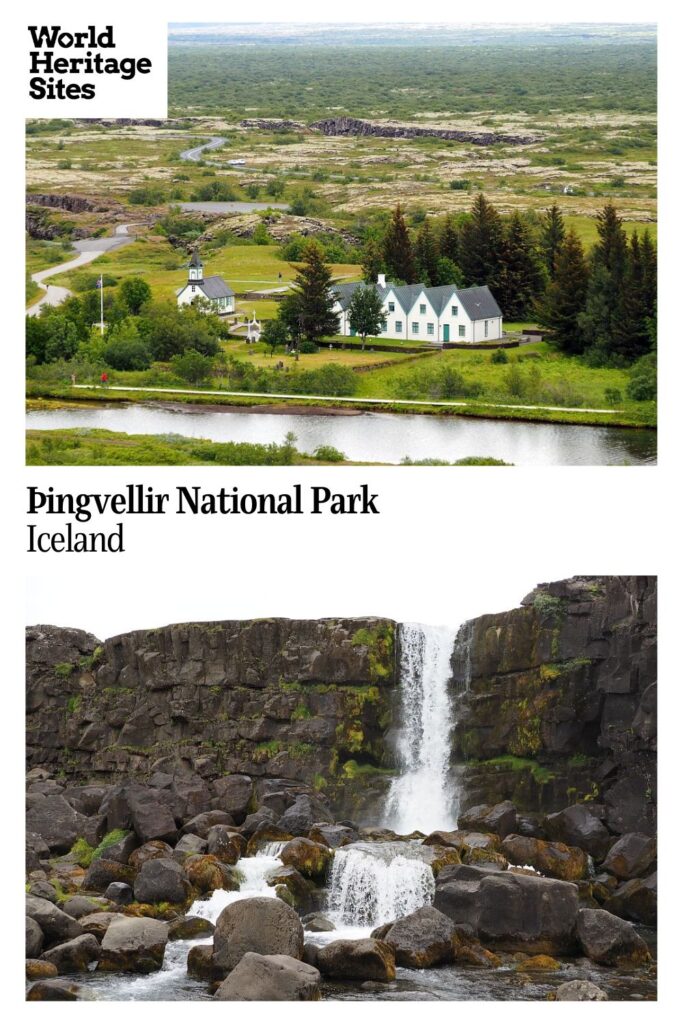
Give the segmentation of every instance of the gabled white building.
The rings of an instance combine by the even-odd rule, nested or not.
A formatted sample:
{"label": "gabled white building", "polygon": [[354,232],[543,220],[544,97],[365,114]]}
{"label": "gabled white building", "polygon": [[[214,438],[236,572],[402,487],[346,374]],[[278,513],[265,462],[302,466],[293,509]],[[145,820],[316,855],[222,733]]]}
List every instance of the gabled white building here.
{"label": "gabled white building", "polygon": [[195,248],[188,266],[188,281],[184,286],[176,291],[177,302],[178,306],[190,304],[200,298],[207,300],[211,305],[214,312],[224,315],[235,311],[235,293],[220,276],[215,275],[204,278],[203,266],[197,250]]}
{"label": "gabled white building", "polygon": [[[440,345],[446,343],[474,344],[500,340],[503,336],[502,313],[488,286],[459,288],[454,285],[427,287],[421,284],[399,285],[386,281],[384,275],[379,275],[376,287],[381,298],[385,314],[384,330],[376,337],[383,339],[395,339],[429,342]],[[351,337],[355,333],[350,326],[348,310],[353,292],[362,285],[356,283],[335,285],[333,290],[337,298],[335,309],[339,317],[339,334]]]}

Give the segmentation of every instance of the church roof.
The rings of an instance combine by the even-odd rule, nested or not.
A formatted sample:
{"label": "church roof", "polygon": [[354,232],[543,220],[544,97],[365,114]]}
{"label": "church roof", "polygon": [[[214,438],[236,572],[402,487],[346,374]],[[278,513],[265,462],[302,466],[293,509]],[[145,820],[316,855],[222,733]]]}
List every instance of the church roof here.
{"label": "church roof", "polygon": [[205,277],[203,282],[199,287],[207,298],[212,299],[218,299],[224,297],[234,296],[234,292],[219,275]]}
{"label": "church roof", "polygon": [[197,268],[202,266],[201,260],[199,256],[198,250],[195,248],[193,251],[192,256],[190,260],[189,266]]}

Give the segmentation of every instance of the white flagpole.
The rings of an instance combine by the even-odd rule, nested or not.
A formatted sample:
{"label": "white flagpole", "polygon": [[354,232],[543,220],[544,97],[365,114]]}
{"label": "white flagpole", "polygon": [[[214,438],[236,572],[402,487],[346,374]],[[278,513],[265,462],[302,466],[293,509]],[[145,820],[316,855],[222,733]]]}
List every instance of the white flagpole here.
{"label": "white flagpole", "polygon": [[101,314],[100,326],[101,336],[103,336],[104,332],[103,304],[103,279],[101,273],[99,284],[100,284]]}

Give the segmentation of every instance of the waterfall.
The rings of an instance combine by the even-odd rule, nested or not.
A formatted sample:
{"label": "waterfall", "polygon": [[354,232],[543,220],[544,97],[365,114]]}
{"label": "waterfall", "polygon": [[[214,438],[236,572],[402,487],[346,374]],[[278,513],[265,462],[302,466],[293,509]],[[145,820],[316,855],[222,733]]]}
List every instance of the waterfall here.
{"label": "waterfall", "polygon": [[392,784],[387,799],[386,824],[398,833],[405,834],[417,829],[425,832],[454,828],[457,820],[457,801],[450,785],[452,710],[449,687],[452,674],[451,661],[455,640],[455,631],[451,628],[407,623],[400,627],[400,649],[401,727],[397,749],[401,774]]}
{"label": "waterfall", "polygon": [[239,890],[233,891],[216,889],[208,899],[197,899],[188,910],[188,915],[201,917],[215,923],[222,910],[230,904],[246,898],[255,897],[267,897],[276,898],[275,888],[268,885],[266,879],[273,869],[282,868],[282,862],[278,856],[261,854],[240,859],[236,869],[242,879]]}
{"label": "waterfall", "polygon": [[338,927],[350,926],[372,928],[406,915],[433,901],[435,884],[433,873],[428,860],[430,851],[418,845],[405,842],[364,843],[360,842],[337,849],[334,858],[326,912]]}

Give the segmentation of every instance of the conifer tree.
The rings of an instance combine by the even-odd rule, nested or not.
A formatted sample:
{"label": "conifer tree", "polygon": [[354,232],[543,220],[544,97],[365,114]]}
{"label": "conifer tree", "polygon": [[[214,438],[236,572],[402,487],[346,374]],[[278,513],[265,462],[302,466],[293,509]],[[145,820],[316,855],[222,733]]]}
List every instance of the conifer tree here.
{"label": "conifer tree", "polygon": [[481,193],[475,197],[470,215],[463,225],[460,234],[458,263],[462,271],[467,286],[488,285],[496,296],[500,284],[503,231],[501,219],[497,211]]}
{"label": "conifer tree", "polygon": [[310,241],[305,246],[302,255],[302,264],[298,269],[293,287],[288,296],[287,318],[291,323],[292,334],[296,337],[302,336],[315,344],[326,335],[337,334],[339,330],[339,318],[333,310],[336,301],[333,291],[333,281],[330,267],[325,263],[323,250],[318,242]]}
{"label": "conifer tree", "polygon": [[543,214],[540,235],[540,250],[544,266],[548,276],[552,280],[555,274],[555,262],[558,251],[566,235],[564,221],[560,210],[556,203]]}
{"label": "conifer tree", "polygon": [[429,287],[437,284],[438,274],[438,263],[439,255],[437,242],[428,220],[425,219],[419,229],[415,243],[414,251],[417,274],[419,280]]}
{"label": "conifer tree", "polygon": [[[622,349],[630,348],[630,343],[620,336],[623,330],[621,322],[630,303],[625,293],[628,268],[628,244],[621,220],[614,206],[609,202],[597,217],[598,241],[592,251],[586,308],[580,319],[584,336],[585,348],[590,351],[591,361],[599,365],[622,361],[625,357]],[[630,325],[625,333],[630,336],[632,330]]]}
{"label": "conifer tree", "polygon": [[397,204],[390,221],[384,240],[384,258],[387,270],[393,280],[410,284],[416,282],[416,270],[412,246],[400,204]]}
{"label": "conifer tree", "polygon": [[642,289],[643,301],[647,317],[652,318],[656,317],[657,293],[657,254],[649,230],[645,230],[640,240],[640,249],[642,269]]}
{"label": "conifer tree", "polygon": [[497,295],[498,301],[506,317],[512,320],[518,320],[529,314],[535,301],[541,293],[543,282],[542,274],[529,229],[518,212],[514,212],[506,224],[501,253],[502,263]]}
{"label": "conifer tree", "polygon": [[442,229],[439,240],[439,252],[441,256],[451,260],[454,264],[458,265],[459,253],[459,233],[453,217],[448,214]]}
{"label": "conifer tree", "polygon": [[363,273],[363,281],[368,284],[375,283],[379,274],[385,272],[385,264],[383,248],[375,238],[369,238],[364,247],[361,264]]}
{"label": "conifer tree", "polygon": [[578,320],[584,311],[588,286],[588,268],[580,241],[573,231],[569,230],[558,248],[555,258],[555,277],[549,281],[544,295],[537,304],[536,316],[539,323],[553,332],[556,344],[564,351],[571,353],[581,353],[585,339]]}

